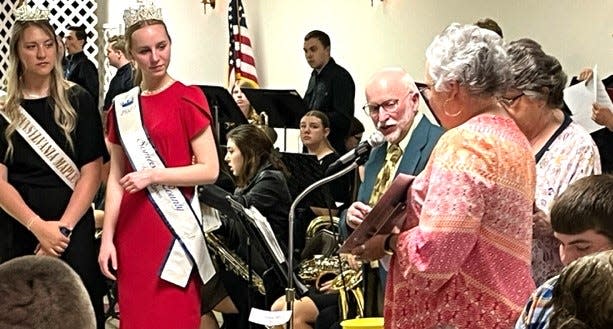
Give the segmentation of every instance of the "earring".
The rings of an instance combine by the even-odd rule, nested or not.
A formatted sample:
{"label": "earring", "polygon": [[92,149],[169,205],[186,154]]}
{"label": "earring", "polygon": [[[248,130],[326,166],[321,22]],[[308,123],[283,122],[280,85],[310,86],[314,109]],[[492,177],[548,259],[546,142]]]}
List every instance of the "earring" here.
{"label": "earring", "polygon": [[447,99],[443,105],[443,111],[446,116],[451,117],[456,117],[460,115],[462,111],[461,109],[456,112],[452,114],[448,112],[447,113],[446,107],[447,109],[447,105],[450,99]]}

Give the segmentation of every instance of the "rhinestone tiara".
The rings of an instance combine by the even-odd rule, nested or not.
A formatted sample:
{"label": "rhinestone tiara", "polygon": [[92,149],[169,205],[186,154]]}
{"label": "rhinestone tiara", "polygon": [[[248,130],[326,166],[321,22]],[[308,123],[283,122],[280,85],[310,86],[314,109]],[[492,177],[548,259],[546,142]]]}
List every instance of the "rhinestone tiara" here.
{"label": "rhinestone tiara", "polygon": [[15,9],[14,13],[16,21],[22,21],[20,22],[31,21],[39,21],[48,20],[49,14],[49,10],[37,8],[31,8],[27,6],[27,0],[22,5]]}
{"label": "rhinestone tiara", "polygon": [[153,3],[149,0],[147,4],[142,3],[142,1],[138,1],[137,8],[127,8],[124,12],[123,18],[125,23],[126,28],[127,28],[141,21],[154,19],[155,20],[162,20],[162,13],[161,8],[155,7]]}

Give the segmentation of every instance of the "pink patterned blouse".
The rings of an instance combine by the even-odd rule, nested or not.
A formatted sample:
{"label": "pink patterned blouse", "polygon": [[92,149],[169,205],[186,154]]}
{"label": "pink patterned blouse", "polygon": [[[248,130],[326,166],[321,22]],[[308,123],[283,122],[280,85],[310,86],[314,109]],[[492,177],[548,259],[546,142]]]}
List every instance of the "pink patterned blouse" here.
{"label": "pink patterned blouse", "polygon": [[461,328],[511,328],[534,287],[530,267],[531,258],[532,214],[535,186],[535,163],[529,143],[512,119],[488,114],[475,116],[460,126],[445,133],[438,142],[424,171],[417,177],[408,193],[409,206],[403,231],[399,236],[395,253],[391,261],[385,296],[385,328],[401,328],[424,329],[450,327]]}

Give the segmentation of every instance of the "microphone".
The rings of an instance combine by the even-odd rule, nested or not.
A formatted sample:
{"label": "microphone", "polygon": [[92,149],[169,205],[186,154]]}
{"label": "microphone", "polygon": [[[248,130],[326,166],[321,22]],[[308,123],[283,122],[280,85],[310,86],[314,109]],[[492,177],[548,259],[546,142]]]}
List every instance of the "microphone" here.
{"label": "microphone", "polygon": [[385,141],[384,135],[379,131],[377,131],[370,135],[368,139],[359,143],[354,149],[348,152],[341,157],[330,165],[326,171],[326,175],[333,173],[337,171],[341,168],[354,161],[360,158],[369,154],[372,149],[384,143]]}

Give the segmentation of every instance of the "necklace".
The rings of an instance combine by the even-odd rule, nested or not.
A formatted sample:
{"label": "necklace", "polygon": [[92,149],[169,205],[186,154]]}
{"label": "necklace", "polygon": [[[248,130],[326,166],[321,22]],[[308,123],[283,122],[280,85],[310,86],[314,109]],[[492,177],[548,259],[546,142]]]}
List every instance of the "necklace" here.
{"label": "necklace", "polygon": [[142,83],[140,87],[141,89],[141,94],[145,96],[152,95],[159,93],[164,90],[168,88],[175,80],[174,79],[170,79],[169,81],[165,83],[161,86],[157,88],[151,89],[143,89]]}

